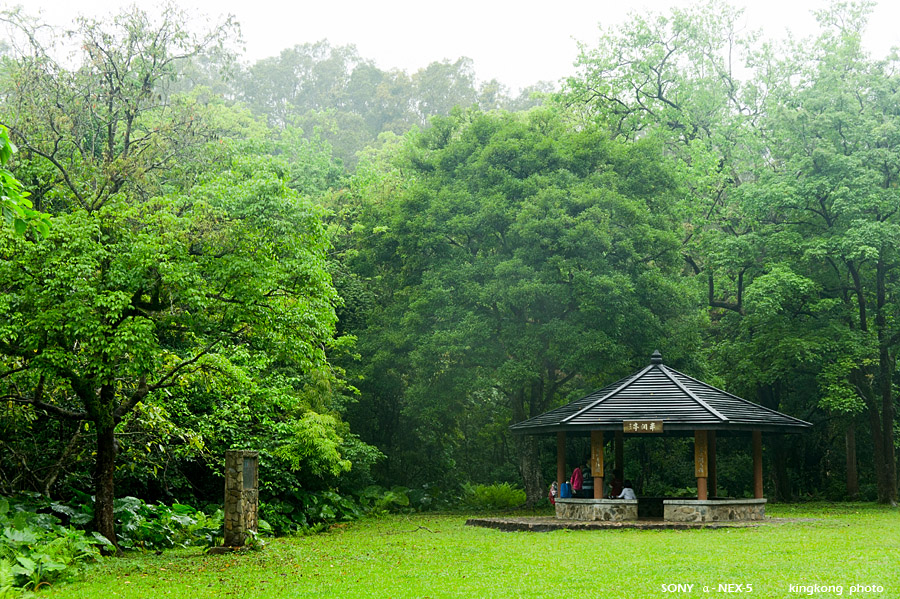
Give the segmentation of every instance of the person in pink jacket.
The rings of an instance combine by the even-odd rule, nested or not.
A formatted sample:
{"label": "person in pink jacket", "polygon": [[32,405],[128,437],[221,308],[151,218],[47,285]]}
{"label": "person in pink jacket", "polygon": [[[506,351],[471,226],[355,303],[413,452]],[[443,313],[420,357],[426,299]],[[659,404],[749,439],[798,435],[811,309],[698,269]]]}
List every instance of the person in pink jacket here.
{"label": "person in pink jacket", "polygon": [[573,497],[578,497],[581,493],[583,485],[583,478],[582,471],[580,467],[576,467],[573,471],[571,476],[570,481],[572,487]]}

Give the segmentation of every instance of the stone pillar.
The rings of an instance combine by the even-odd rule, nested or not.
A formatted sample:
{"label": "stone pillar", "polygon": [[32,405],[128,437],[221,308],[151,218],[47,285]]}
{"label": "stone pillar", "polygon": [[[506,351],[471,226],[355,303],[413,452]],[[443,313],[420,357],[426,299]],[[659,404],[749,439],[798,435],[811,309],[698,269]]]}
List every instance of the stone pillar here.
{"label": "stone pillar", "polygon": [[762,446],[761,431],[755,430],[752,433],[753,457],[753,476],[754,498],[760,499],[764,497],[763,490],[762,455]]}
{"label": "stone pillar", "polygon": [[250,532],[258,533],[258,451],[246,451],[228,450],[225,457],[225,493],[224,516],[224,545],[230,547],[244,546]]}
{"label": "stone pillar", "polygon": [[559,488],[566,480],[566,434],[563,430],[557,433],[557,484]]}
{"label": "stone pillar", "polygon": [[708,444],[707,431],[703,430],[696,430],[694,447],[695,449],[695,475],[697,480],[698,500],[708,500],[707,478],[708,480]]}
{"label": "stone pillar", "polygon": [[591,474],[593,478],[593,495],[594,499],[602,499],[603,495],[604,467],[604,446],[603,431],[591,431]]}
{"label": "stone pillar", "polygon": [[716,431],[708,431],[707,435],[708,447],[708,462],[709,466],[708,481],[708,486],[709,496],[713,498],[717,496],[717,482],[716,459]]}

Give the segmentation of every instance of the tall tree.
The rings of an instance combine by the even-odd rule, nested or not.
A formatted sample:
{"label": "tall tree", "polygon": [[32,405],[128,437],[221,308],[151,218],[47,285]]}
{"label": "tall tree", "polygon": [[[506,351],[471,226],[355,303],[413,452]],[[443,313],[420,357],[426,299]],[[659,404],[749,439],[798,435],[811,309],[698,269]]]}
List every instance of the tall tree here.
{"label": "tall tree", "polygon": [[80,22],[84,62],[73,71],[58,65],[42,47],[17,59],[4,109],[44,208],[54,213],[54,227],[41,243],[5,234],[0,241],[1,301],[8,316],[0,331],[3,397],[34,409],[35,415],[85,422],[96,439],[96,528],[115,543],[113,506],[118,424],[137,406],[194,372],[221,368],[231,347],[274,357],[300,371],[326,370],[324,348],[333,331],[335,295],[323,260],[327,245],[318,210],[287,186],[277,164],[246,160],[239,148],[198,169],[190,151],[215,142],[215,119],[194,99],[160,93],[179,61],[219,46],[230,24],[196,38],[182,29],[183,15],[168,7],[157,21],[135,8],[118,15],[109,27],[90,21]]}
{"label": "tall tree", "polygon": [[[670,276],[679,263],[678,242],[670,212],[673,182],[651,140],[629,145],[613,143],[595,128],[574,132],[551,110],[536,110],[523,117],[468,112],[433,121],[431,128],[413,138],[399,167],[410,182],[398,195],[374,206],[371,227],[387,227],[359,257],[358,272],[378,275],[381,301],[361,335],[361,348],[378,349],[369,358],[380,374],[362,394],[385,395],[378,409],[393,409],[402,426],[421,455],[432,456],[432,467],[445,467],[460,457],[459,434],[468,404],[490,402],[506,408],[497,418],[506,424],[534,416],[561,402],[572,389],[618,373],[620,367],[666,338],[662,328],[684,315],[683,291]],[[530,437],[517,444],[516,459],[531,504],[545,495],[538,442]],[[391,391],[387,381],[401,385],[401,405],[396,404],[397,391]],[[363,411],[374,405],[360,402]]]}
{"label": "tall tree", "polygon": [[743,298],[746,286],[759,269],[759,238],[745,216],[735,191],[752,171],[762,148],[753,129],[761,114],[761,98],[758,88],[741,82],[735,74],[755,41],[753,35],[741,35],[738,30],[739,11],[719,0],[712,0],[699,6],[672,9],[669,14],[635,15],[617,30],[604,31],[596,47],[583,47],[576,65],[580,72],[568,81],[561,100],[583,119],[604,125],[614,136],[630,140],[650,135],[661,139],[687,193],[677,208],[683,226],[682,249],[687,266],[704,280],[711,311],[744,314]]}
{"label": "tall tree", "polygon": [[437,115],[448,115],[453,107],[468,107],[476,104],[477,96],[473,63],[471,59],[463,57],[453,62],[447,60],[432,63],[413,74],[412,81],[415,87],[414,104],[422,126],[427,125],[430,117]]}
{"label": "tall tree", "polygon": [[860,46],[870,6],[835,5],[817,14],[824,33],[811,45],[805,46],[770,72],[778,74],[766,82],[771,89],[765,129],[770,155],[770,168],[762,172],[758,188],[759,209],[783,231],[794,232],[803,256],[792,267],[816,283],[821,300],[836,303],[828,324],[834,332],[822,376],[825,406],[843,412],[865,412],[871,431],[879,502],[897,503],[896,448],[896,362],[900,344],[900,328],[896,327],[900,286],[900,191],[900,79],[896,54],[886,61],[873,61]]}
{"label": "tall tree", "polygon": [[[668,16],[636,17],[619,31],[604,35],[596,49],[584,49],[578,62],[582,72],[570,81],[564,99],[626,139],[650,134],[662,137],[690,194],[679,208],[685,231],[683,253],[691,271],[703,280],[710,309],[712,354],[737,390],[749,394],[771,408],[797,412],[808,418],[822,407],[852,414],[866,406],[875,445],[880,500],[890,501],[894,465],[887,464],[893,420],[893,400],[887,399],[895,339],[891,327],[891,189],[896,185],[893,159],[893,63],[874,63],[860,51],[859,40],[869,6],[835,4],[819,14],[825,33],[814,45],[760,46],[736,34],[737,12],[727,4],[712,2],[698,8],[673,10]],[[771,440],[777,497],[790,497],[790,481],[782,467],[795,454],[780,439]],[[847,390],[867,381],[876,385],[863,393],[876,400],[847,402]],[[733,74],[742,61],[753,79],[742,83]],[[820,380],[825,393],[824,401],[808,391],[813,380]],[[878,250],[874,229],[862,237],[859,228],[867,221],[883,237]],[[881,346],[878,359],[862,348]],[[856,382],[849,376],[848,364],[857,364]],[[853,444],[847,443],[848,460],[856,453]],[[880,341],[864,341],[866,329]],[[845,418],[849,441],[853,419]],[[858,315],[849,319],[846,310],[852,306]],[[879,313],[883,331],[875,333]],[[884,132],[876,142],[871,131]],[[838,353],[832,364],[826,357]]]}
{"label": "tall tree", "polygon": [[[725,350],[742,328],[754,329],[743,321],[747,315],[747,293],[756,276],[767,274],[769,250],[759,222],[751,218],[742,200],[741,187],[753,178],[766,153],[757,129],[765,96],[760,87],[741,82],[735,72],[754,50],[754,35],[741,35],[738,26],[740,12],[725,2],[714,0],[687,8],[675,8],[665,15],[636,15],[617,30],[604,32],[596,48],[583,48],[577,64],[581,73],[570,79],[562,98],[587,119],[602,123],[618,136],[630,140],[653,134],[661,139],[687,193],[676,209],[682,222],[682,251],[687,267],[706,297],[711,323],[709,339],[713,358],[720,355],[756,356],[748,347],[736,352]],[[791,370],[767,368],[763,359],[750,368],[735,369],[725,365],[733,390],[755,397],[770,408],[791,412],[796,408],[788,406]],[[785,498],[790,491],[785,477],[776,476],[776,497]],[[790,454],[774,444],[775,464],[785,463]],[[782,334],[795,329],[781,327]]]}

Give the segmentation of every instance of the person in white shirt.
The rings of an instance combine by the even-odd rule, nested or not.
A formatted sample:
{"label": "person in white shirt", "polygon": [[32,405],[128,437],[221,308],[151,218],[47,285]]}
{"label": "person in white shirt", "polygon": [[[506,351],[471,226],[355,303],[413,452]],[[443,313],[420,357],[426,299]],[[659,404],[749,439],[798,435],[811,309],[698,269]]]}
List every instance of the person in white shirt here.
{"label": "person in white shirt", "polygon": [[630,500],[636,500],[636,495],[632,487],[632,483],[629,479],[624,481],[622,492],[615,498]]}

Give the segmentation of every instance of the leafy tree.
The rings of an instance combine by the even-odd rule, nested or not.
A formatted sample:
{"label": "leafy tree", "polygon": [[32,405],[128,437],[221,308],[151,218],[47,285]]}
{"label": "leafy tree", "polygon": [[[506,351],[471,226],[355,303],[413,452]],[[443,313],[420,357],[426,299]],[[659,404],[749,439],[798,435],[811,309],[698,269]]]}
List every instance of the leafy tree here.
{"label": "leafy tree", "polygon": [[279,56],[261,60],[249,68],[243,81],[238,83],[242,98],[257,112],[268,115],[273,125],[279,126],[288,124],[290,114],[302,114],[311,110],[345,109],[348,101],[347,90],[352,75],[358,67],[369,69],[373,68],[371,64],[363,61],[354,46],[344,46],[332,47],[325,39],[312,44],[308,43],[283,50]]}
{"label": "leafy tree", "polygon": [[403,133],[416,125],[426,127],[432,115],[448,115],[455,106],[467,107],[477,105],[486,110],[514,105],[525,108],[538,104],[530,96],[532,91],[547,91],[546,85],[525,92],[515,101],[509,98],[506,88],[495,79],[480,85],[476,83],[472,61],[467,58],[434,62],[411,75],[399,70],[383,71],[370,60],[362,58],[354,46],[333,46],[323,40],[312,44],[304,44],[282,51],[280,55],[262,60],[251,66],[234,84],[235,96],[244,100],[255,114],[264,115],[274,127],[298,126],[310,134],[316,134],[331,143],[336,154],[351,172],[357,165],[357,153],[370,145],[376,145],[377,137],[383,132]]}
{"label": "leafy tree", "polygon": [[416,112],[422,126],[427,125],[430,117],[437,115],[448,115],[453,107],[468,107],[476,104],[478,99],[475,83],[474,66],[471,59],[463,57],[453,62],[446,60],[439,62],[433,62],[412,75],[412,82],[415,89],[413,99]]}
{"label": "leafy tree", "polygon": [[412,90],[408,75],[399,71],[387,72],[378,69],[373,62],[360,57],[354,46],[332,46],[325,40],[311,44],[304,44],[282,51],[279,56],[264,59],[251,66],[234,83],[237,98],[243,99],[255,114],[264,115],[273,127],[299,126],[310,135],[318,135],[328,141],[346,166],[353,168],[356,163],[356,153],[373,141],[380,132],[388,130],[406,131],[415,120],[409,104]]}
{"label": "leafy tree", "polygon": [[[754,51],[754,36],[738,34],[738,11],[724,2],[712,1],[686,8],[674,8],[667,14],[634,15],[619,29],[604,31],[596,48],[583,47],[578,60],[579,75],[570,78],[561,97],[584,120],[601,123],[619,138],[631,140],[650,135],[662,139],[676,175],[686,192],[675,209],[682,226],[682,255],[700,293],[707,297],[710,326],[706,328],[710,356],[733,390],[775,409],[791,412],[799,409],[790,403],[797,397],[788,392],[794,373],[790,367],[771,369],[772,351],[789,348],[789,343],[765,346],[770,358],[757,360],[759,346],[752,342],[734,347],[735,340],[758,340],[758,324],[745,323],[748,290],[757,276],[766,274],[771,254],[766,236],[742,202],[742,186],[754,176],[766,153],[757,129],[764,95],[758,87],[739,81],[734,69]],[[770,443],[775,455],[774,464],[781,466],[797,454]],[[776,497],[785,498],[790,494],[787,476],[776,476]],[[790,336],[800,328],[779,326],[780,334]],[[794,360],[788,352],[779,358],[785,366]],[[737,369],[732,361],[739,358],[743,365]]]}
{"label": "leafy tree", "polygon": [[802,48],[772,71],[778,75],[767,81],[771,90],[765,133],[769,141],[771,168],[761,174],[757,190],[761,211],[781,230],[791,232],[798,243],[799,257],[792,265],[793,270],[815,283],[813,296],[820,304],[831,306],[826,323],[832,342],[826,346],[829,357],[820,376],[825,392],[822,402],[829,408],[846,413],[864,412],[869,420],[879,501],[897,503],[897,482],[895,451],[896,403],[896,360],[900,345],[900,332],[897,328],[900,256],[897,251],[900,234],[898,207],[900,180],[900,87],[896,55],[887,61],[874,61],[861,49],[861,37],[870,7],[836,5],[817,14],[824,31],[814,44]]}
{"label": "leafy tree", "polygon": [[[725,4],[715,2],[686,10],[676,9],[667,16],[636,17],[619,31],[604,35],[597,49],[582,49],[579,76],[570,80],[564,100],[579,108],[583,117],[602,122],[618,135],[631,139],[650,134],[662,138],[690,195],[677,209],[684,224],[684,254],[691,271],[705,280],[712,326],[708,329],[712,360],[738,390],[771,407],[810,417],[823,407],[846,414],[848,465],[855,459],[852,415],[864,409],[869,414],[880,499],[896,496],[895,466],[887,464],[895,416],[890,395],[894,337],[892,319],[891,189],[896,185],[893,156],[893,66],[872,61],[861,52],[859,41],[868,7],[836,4],[819,14],[825,33],[814,45],[755,46],[755,37],[736,35],[737,11]],[[800,454],[787,440],[772,439],[777,497],[790,498],[790,480],[783,466]],[[742,84],[734,75],[734,66],[742,59],[756,77]],[[818,380],[826,394],[822,402],[813,391]],[[848,489],[855,489],[853,467],[848,468]]]}
{"label": "leafy tree", "polygon": [[[3,397],[32,409],[34,415],[86,423],[85,430],[96,439],[96,529],[113,542],[115,538],[112,506],[117,452],[116,427],[138,407],[160,400],[193,376],[224,371],[237,350],[309,376],[329,378],[324,349],[333,333],[335,295],[323,261],[327,246],[319,210],[288,186],[277,162],[255,159],[241,146],[216,139],[216,122],[193,97],[169,97],[159,92],[172,75],[179,60],[219,46],[230,29],[228,23],[198,39],[182,30],[183,17],[171,7],[156,22],[135,8],[116,17],[110,29],[88,20],[80,23],[85,62],[72,72],[56,64],[42,48],[18,60],[5,110],[44,206],[54,212],[54,226],[41,243],[4,233],[0,242],[0,278],[5,282],[0,299],[8,316],[0,331]],[[198,167],[190,151],[203,147],[215,168]]]}
{"label": "leafy tree", "polygon": [[[191,196],[153,199],[134,206],[119,200],[98,213],[77,212],[55,217],[59,223],[43,245],[4,240],[3,278],[10,283],[3,299],[11,318],[3,333],[7,398],[60,418],[89,422],[97,440],[96,496],[99,531],[113,538],[103,519],[104,501],[112,499],[115,457],[121,447],[115,438],[116,426],[139,404],[153,402],[153,394],[180,385],[179,380],[193,373],[228,372],[226,359],[239,348],[308,373],[325,367],[323,346],[333,328],[333,294],[321,261],[325,242],[316,211],[298,200],[278,179],[247,169],[236,157],[233,169],[193,191]],[[47,280],[33,280],[29,273],[54,272]]]}
{"label": "leafy tree", "polygon": [[547,101],[558,88],[554,83],[547,81],[542,81],[535,84],[523,88],[515,98],[510,98],[503,104],[502,108],[511,112],[524,111],[544,104],[546,99]]}
{"label": "leafy tree", "polygon": [[[367,369],[359,408],[370,424],[351,418],[358,431],[373,431],[382,448],[411,477],[419,467],[448,469],[461,462],[460,432],[473,404],[492,404],[504,412],[495,416],[503,436],[507,425],[552,408],[571,391],[615,374],[637,355],[643,357],[665,336],[661,330],[684,315],[683,291],[670,276],[678,263],[677,242],[669,209],[675,188],[652,140],[630,145],[613,143],[595,128],[572,132],[553,111],[529,112],[527,117],[460,112],[447,119],[434,119],[429,129],[411,138],[397,165],[406,181],[389,196],[379,196],[380,186],[367,187],[370,220],[359,231],[364,249],[350,263],[376,286],[379,302],[358,334]],[[531,503],[544,495],[538,439],[518,440],[515,456]],[[439,477],[428,471],[425,481]]]}

